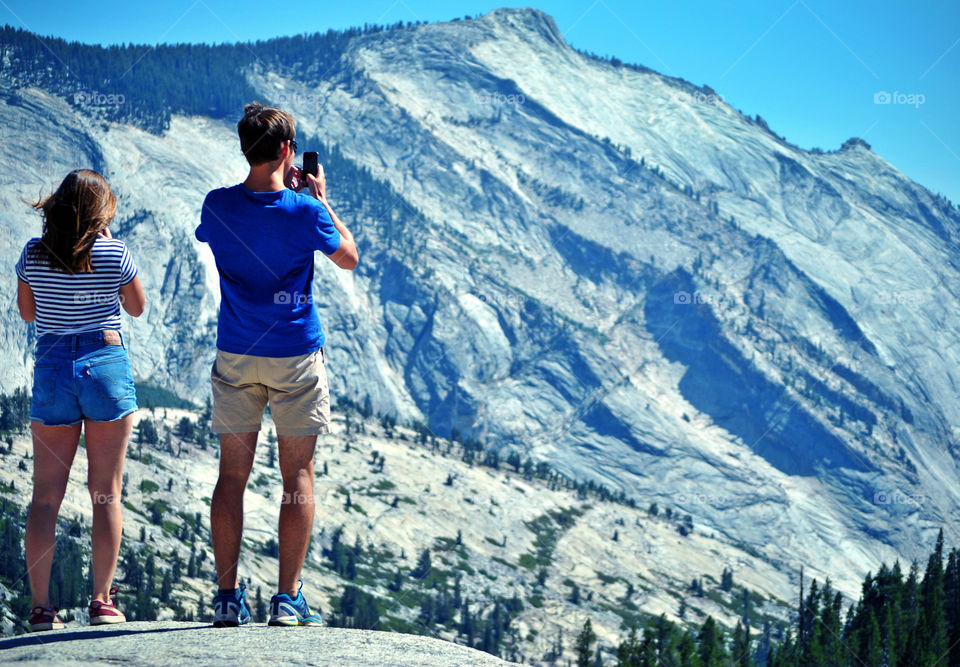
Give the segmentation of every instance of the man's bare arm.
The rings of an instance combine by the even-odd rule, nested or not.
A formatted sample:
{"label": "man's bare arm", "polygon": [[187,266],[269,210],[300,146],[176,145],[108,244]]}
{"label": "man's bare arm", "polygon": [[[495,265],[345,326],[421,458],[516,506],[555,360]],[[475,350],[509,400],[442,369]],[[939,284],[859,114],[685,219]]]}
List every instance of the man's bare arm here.
{"label": "man's bare arm", "polygon": [[317,178],[310,174],[306,174],[306,183],[311,194],[323,204],[341,237],[340,245],[336,251],[328,256],[338,267],[349,270],[355,269],[359,260],[358,253],[353,235],[339,218],[327,200],[325,176],[322,165],[319,165]]}

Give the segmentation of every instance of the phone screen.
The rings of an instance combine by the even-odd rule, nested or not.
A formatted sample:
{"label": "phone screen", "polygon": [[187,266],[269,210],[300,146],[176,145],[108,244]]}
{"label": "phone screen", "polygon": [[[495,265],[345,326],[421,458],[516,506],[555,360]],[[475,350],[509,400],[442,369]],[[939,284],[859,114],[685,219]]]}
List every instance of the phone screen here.
{"label": "phone screen", "polygon": [[312,174],[315,178],[318,174],[318,152],[304,152],[303,157],[303,166],[302,170],[303,172],[302,177],[303,183],[306,184],[306,174]]}

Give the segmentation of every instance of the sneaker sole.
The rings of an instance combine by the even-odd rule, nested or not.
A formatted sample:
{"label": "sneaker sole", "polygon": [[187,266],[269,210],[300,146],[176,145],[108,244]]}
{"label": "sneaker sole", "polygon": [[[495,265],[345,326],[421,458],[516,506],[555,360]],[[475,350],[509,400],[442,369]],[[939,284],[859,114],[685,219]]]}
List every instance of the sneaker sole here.
{"label": "sneaker sole", "polygon": [[322,622],[309,621],[298,619],[295,617],[287,617],[285,618],[271,619],[267,622],[269,626],[282,627],[323,627]]}
{"label": "sneaker sole", "polygon": [[37,624],[33,624],[30,626],[32,632],[45,631],[56,630],[60,630],[64,628],[64,626],[62,623],[58,624],[50,623],[41,623]]}
{"label": "sneaker sole", "polygon": [[124,616],[99,616],[90,618],[90,626],[122,623],[127,621]]}
{"label": "sneaker sole", "polygon": [[268,622],[268,626],[289,627],[300,626],[299,618],[292,616],[284,616],[282,617],[271,617]]}

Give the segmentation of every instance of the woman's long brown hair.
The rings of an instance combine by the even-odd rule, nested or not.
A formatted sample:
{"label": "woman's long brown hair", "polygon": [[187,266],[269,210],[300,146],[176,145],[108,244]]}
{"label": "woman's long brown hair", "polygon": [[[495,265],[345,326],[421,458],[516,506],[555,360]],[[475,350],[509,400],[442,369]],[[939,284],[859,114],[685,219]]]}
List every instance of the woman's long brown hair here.
{"label": "woman's long brown hair", "polygon": [[95,241],[114,217],[116,209],[116,198],[103,176],[93,170],[81,169],[70,172],[53,194],[31,205],[43,214],[43,228],[41,240],[33,248],[37,258],[51,267],[72,274],[93,271],[91,253]]}

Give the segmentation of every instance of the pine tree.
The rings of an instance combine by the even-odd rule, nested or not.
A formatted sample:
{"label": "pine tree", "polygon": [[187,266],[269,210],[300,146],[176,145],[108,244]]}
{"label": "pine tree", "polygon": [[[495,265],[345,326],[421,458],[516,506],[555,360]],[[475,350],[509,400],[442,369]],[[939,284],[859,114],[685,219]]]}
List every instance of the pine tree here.
{"label": "pine tree", "polygon": [[695,667],[698,663],[698,657],[696,644],[693,637],[690,632],[684,632],[680,639],[678,647],[679,663],[680,667]]}
{"label": "pine tree", "polygon": [[590,667],[590,662],[593,652],[591,647],[596,638],[596,636],[592,628],[591,620],[587,618],[581,631],[577,638],[575,645],[575,650],[577,657],[577,667]]}
{"label": "pine tree", "polygon": [[752,663],[750,649],[750,640],[748,632],[739,620],[734,630],[733,641],[731,648],[732,656],[732,664],[742,667],[751,667]]}
{"label": "pine tree", "polygon": [[868,618],[860,650],[860,657],[864,664],[871,665],[879,665],[883,664],[883,656],[882,641],[879,624],[873,610],[871,608],[868,612]]}
{"label": "pine tree", "polygon": [[430,572],[432,566],[431,565],[430,553],[429,549],[424,549],[418,558],[418,561],[416,566],[411,573],[411,576],[417,579],[423,579],[427,577]]}
{"label": "pine tree", "polygon": [[388,587],[392,591],[397,592],[402,589],[403,581],[403,576],[401,571],[398,568],[394,573],[392,580]]}
{"label": "pine tree", "polygon": [[798,636],[801,658],[804,664],[815,665],[823,664],[822,631],[818,616],[820,601],[820,592],[815,578],[811,583],[809,593],[803,603],[802,608],[802,626],[804,630],[803,634]]}
{"label": "pine tree", "polygon": [[169,569],[164,574],[161,585],[160,600],[162,603],[167,604],[171,601],[172,589],[172,575]]}
{"label": "pine tree", "polygon": [[730,591],[733,586],[733,571],[729,568],[725,567],[722,572],[721,579],[721,589],[725,591]]}
{"label": "pine tree", "polygon": [[842,597],[840,593],[833,591],[829,577],[825,582],[821,597],[822,604],[820,614],[822,654],[827,664],[836,665],[842,664],[845,658],[845,650],[842,643],[841,635],[842,631],[840,618],[842,611]]}
{"label": "pine tree", "polygon": [[726,665],[727,657],[723,644],[722,632],[718,627],[712,616],[708,616],[701,627],[698,635],[699,653],[700,661],[703,667],[720,667]]}
{"label": "pine tree", "polygon": [[954,548],[949,556],[944,578],[945,619],[947,626],[947,640],[950,647],[949,666],[960,665],[960,550]]}
{"label": "pine tree", "polygon": [[943,596],[944,586],[943,559],[943,532],[942,527],[939,532],[934,551],[929,558],[927,567],[921,587],[920,637],[923,647],[921,654],[923,661],[932,664],[948,653],[946,620],[944,612]]}
{"label": "pine tree", "polygon": [[267,606],[263,598],[261,587],[258,585],[256,592],[254,610],[254,618],[256,622],[266,622],[268,613]]}
{"label": "pine tree", "polygon": [[469,601],[464,599],[460,609],[461,616],[460,621],[460,626],[459,630],[461,635],[466,638],[468,646],[473,646],[473,644],[475,633],[475,625],[474,620],[469,610]]}
{"label": "pine tree", "polygon": [[641,665],[640,658],[640,641],[635,627],[631,627],[627,638],[621,642],[617,649],[617,663],[618,667],[638,667]]}
{"label": "pine tree", "polygon": [[674,624],[667,619],[665,614],[661,613],[655,622],[654,626],[651,630],[655,644],[655,659],[658,664],[667,665],[675,665],[679,659],[679,654],[678,645],[679,641]]}

